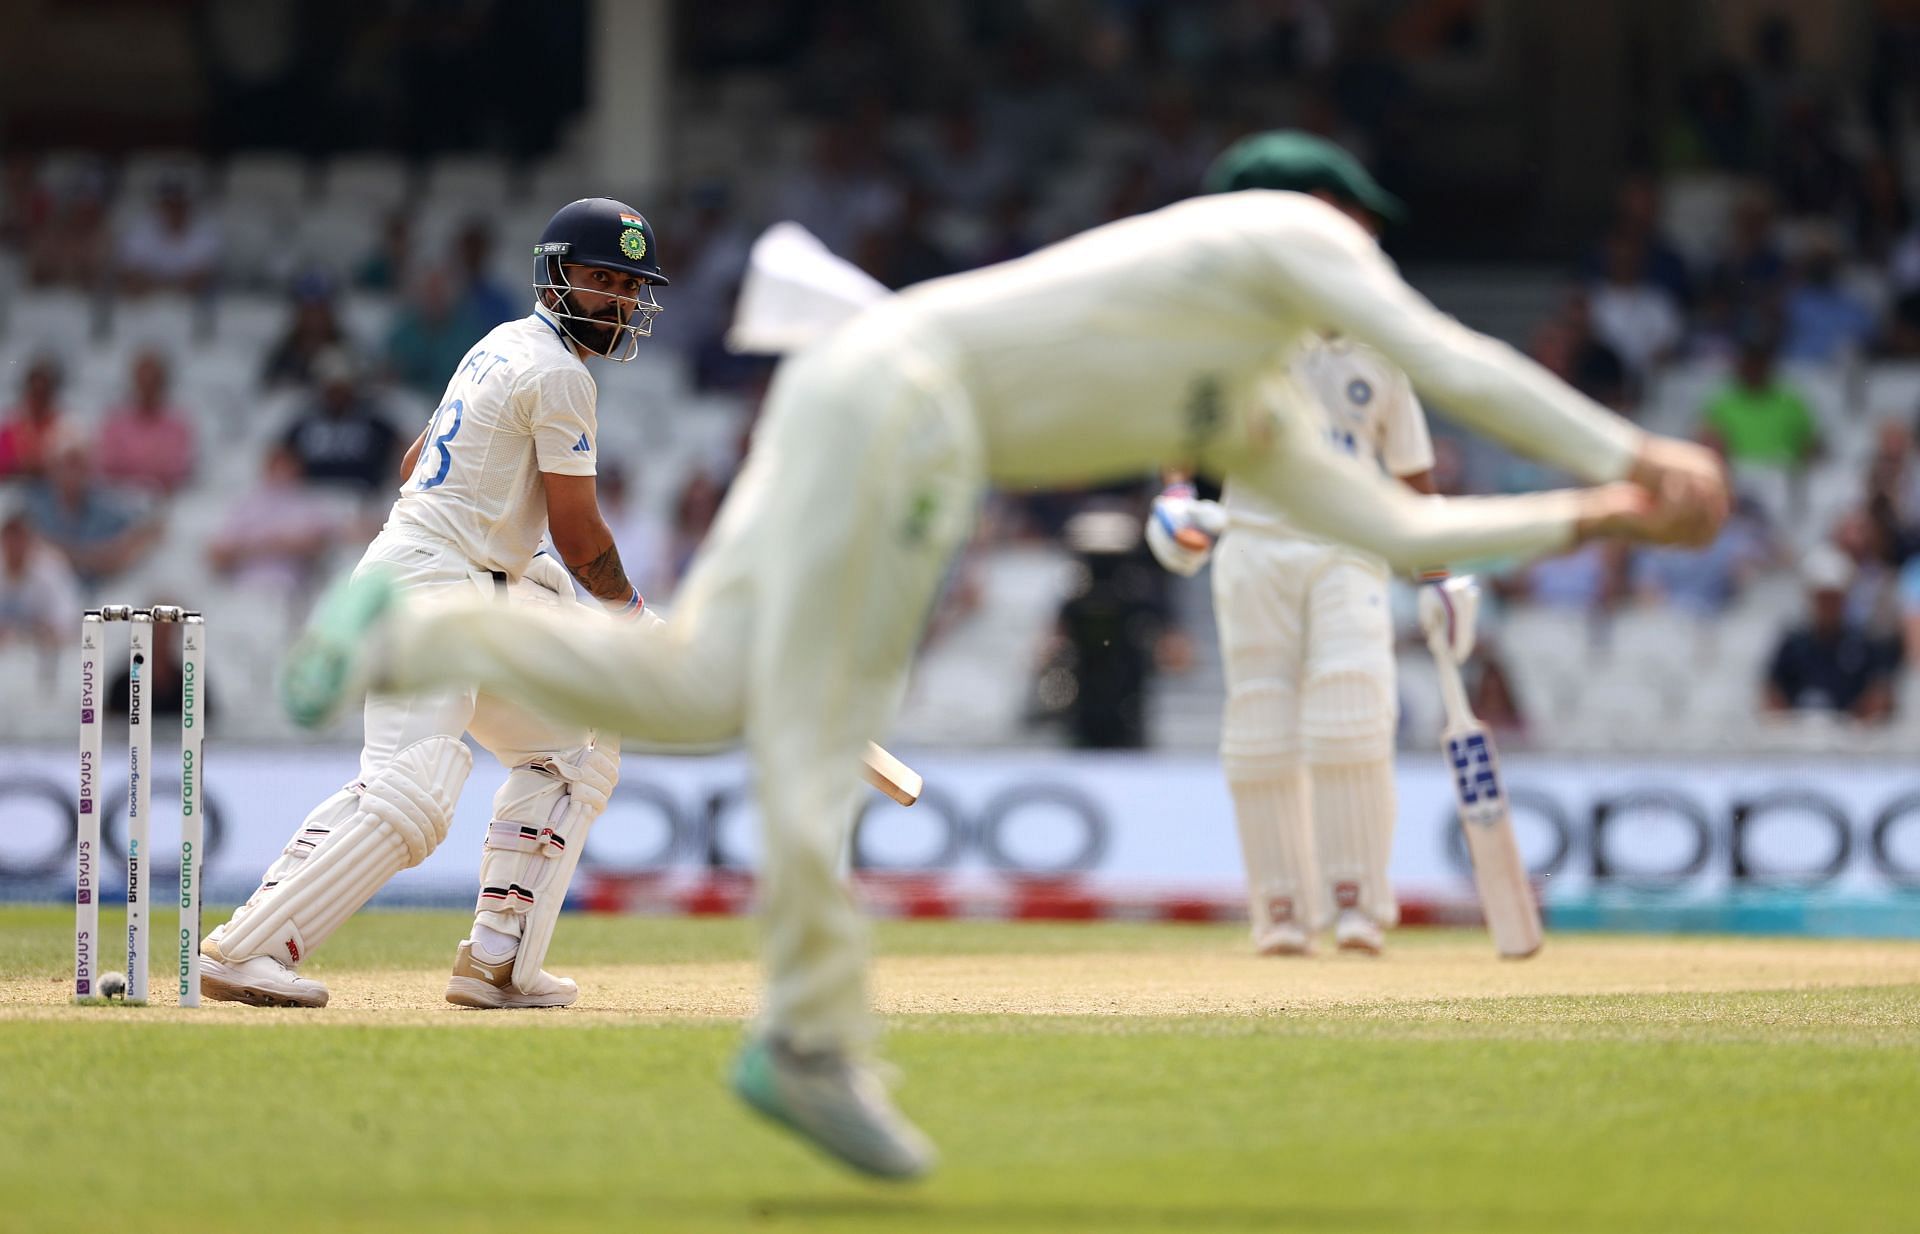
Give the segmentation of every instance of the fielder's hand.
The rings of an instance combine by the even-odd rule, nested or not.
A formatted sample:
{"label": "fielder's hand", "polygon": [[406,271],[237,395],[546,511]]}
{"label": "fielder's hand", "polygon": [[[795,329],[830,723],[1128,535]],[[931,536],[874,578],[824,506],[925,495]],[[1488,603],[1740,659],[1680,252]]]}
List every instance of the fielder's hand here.
{"label": "fielder's hand", "polygon": [[1661,540],[1660,533],[1668,516],[1650,492],[1636,483],[1620,482],[1585,489],[1573,490],[1571,494],[1576,504],[1576,514],[1574,526],[1576,544],[1608,536],[1644,541],[1675,542],[1671,539]]}
{"label": "fielder's hand", "polygon": [[1217,502],[1197,500],[1192,485],[1176,484],[1169,487],[1154,500],[1145,528],[1145,537],[1150,551],[1165,568],[1183,576],[1192,577],[1207,562],[1216,541],[1227,523],[1225,511]]}
{"label": "fielder's hand", "polygon": [[1638,535],[1653,542],[1702,547],[1712,542],[1729,513],[1728,483],[1718,458],[1703,446],[1667,437],[1647,435],[1635,460],[1628,478],[1652,495],[1657,508],[1643,521]]}

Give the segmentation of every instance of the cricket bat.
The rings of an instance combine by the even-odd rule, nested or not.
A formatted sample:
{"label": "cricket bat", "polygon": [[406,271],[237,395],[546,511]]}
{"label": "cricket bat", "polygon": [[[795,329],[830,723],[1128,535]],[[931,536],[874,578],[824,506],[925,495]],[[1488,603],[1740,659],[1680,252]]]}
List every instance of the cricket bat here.
{"label": "cricket bat", "polygon": [[1443,629],[1428,628],[1428,643],[1437,664],[1446,719],[1442,734],[1442,749],[1450,770],[1482,910],[1498,953],[1505,959],[1522,959],[1534,955],[1544,943],[1542,921],[1514,835],[1508,800],[1500,775],[1497,753],[1490,734],[1471,709],[1457,663]]}
{"label": "cricket bat", "polygon": [[923,777],[879,745],[869,742],[863,761],[863,771],[868,782],[902,806],[912,806],[918,799],[924,786]]}

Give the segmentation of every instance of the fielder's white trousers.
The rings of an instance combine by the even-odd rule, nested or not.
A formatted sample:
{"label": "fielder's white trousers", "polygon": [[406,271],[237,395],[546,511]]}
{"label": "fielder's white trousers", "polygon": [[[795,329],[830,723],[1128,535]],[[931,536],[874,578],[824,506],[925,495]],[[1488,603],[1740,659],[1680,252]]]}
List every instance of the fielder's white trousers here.
{"label": "fielder's white trousers", "polygon": [[744,737],[751,755],[764,835],[758,889],[768,987],[763,1024],[805,1048],[857,1046],[869,1036],[866,927],[842,877],[844,856],[864,788],[858,769],[866,742],[885,735],[928,610],[950,558],[969,530],[984,478],[978,429],[946,366],[904,331],[869,329],[844,332],[831,345],[791,359],[779,372],[751,453],[663,627],[654,630],[561,621],[537,612],[464,605],[408,607],[395,620],[379,675],[392,689],[437,691],[457,682],[641,742],[704,743]]}

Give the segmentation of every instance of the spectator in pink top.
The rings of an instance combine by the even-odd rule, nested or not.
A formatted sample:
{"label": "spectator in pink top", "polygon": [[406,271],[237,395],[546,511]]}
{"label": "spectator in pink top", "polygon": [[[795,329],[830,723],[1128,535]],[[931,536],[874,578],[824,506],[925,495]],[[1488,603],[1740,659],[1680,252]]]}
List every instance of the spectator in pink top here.
{"label": "spectator in pink top", "polygon": [[304,598],[312,591],[329,551],[360,530],[350,510],[333,496],[304,482],[300,459],[284,443],[268,450],[260,482],[230,508],[224,523],[209,545],[209,563],[221,577],[286,598]]}
{"label": "spectator in pink top", "polygon": [[37,477],[43,473],[52,444],[65,424],[57,398],[64,376],[60,364],[49,355],[35,358],[28,368],[22,385],[20,400],[0,421],[0,478]]}
{"label": "spectator in pink top", "polygon": [[39,540],[24,512],[10,511],[0,523],[0,644],[19,640],[36,644],[49,654],[56,653],[63,644],[74,613],[80,610],[80,592],[73,572],[59,552]]}
{"label": "spectator in pink top", "polygon": [[101,473],[106,479],[157,494],[173,494],[189,479],[196,459],[193,423],[168,399],[170,373],[163,356],[150,350],[139,353],[132,362],[129,400],[111,413],[104,424],[95,453]]}

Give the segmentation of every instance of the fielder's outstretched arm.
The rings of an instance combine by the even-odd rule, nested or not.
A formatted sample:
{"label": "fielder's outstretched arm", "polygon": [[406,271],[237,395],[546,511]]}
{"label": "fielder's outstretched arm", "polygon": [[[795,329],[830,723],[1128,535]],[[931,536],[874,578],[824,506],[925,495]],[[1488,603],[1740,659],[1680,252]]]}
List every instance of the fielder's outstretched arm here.
{"label": "fielder's outstretched arm", "polygon": [[1526,454],[1594,483],[1627,478],[1646,433],[1561,382],[1545,369],[1503,343],[1474,332],[1442,313],[1401,279],[1393,265],[1358,225],[1331,225],[1323,228],[1293,229],[1273,251],[1290,295],[1301,313],[1377,348],[1407,374],[1415,388],[1450,416]]}
{"label": "fielder's outstretched arm", "polygon": [[1257,489],[1305,530],[1375,553],[1401,569],[1417,570],[1480,557],[1517,555],[1531,557],[1559,552],[1597,534],[1640,534],[1649,502],[1638,490],[1625,485],[1498,497],[1445,498],[1420,495],[1374,469],[1328,448],[1302,419],[1297,406],[1281,416],[1281,440],[1263,464],[1250,472],[1234,471],[1233,479]]}

